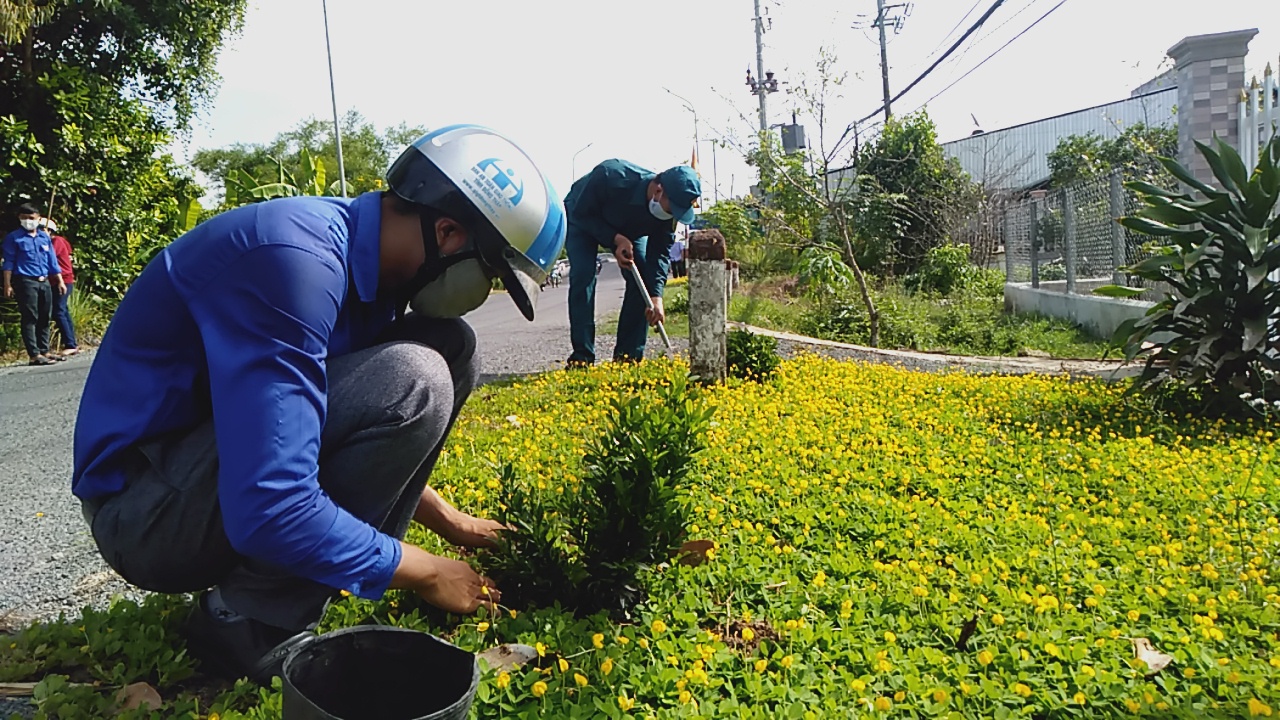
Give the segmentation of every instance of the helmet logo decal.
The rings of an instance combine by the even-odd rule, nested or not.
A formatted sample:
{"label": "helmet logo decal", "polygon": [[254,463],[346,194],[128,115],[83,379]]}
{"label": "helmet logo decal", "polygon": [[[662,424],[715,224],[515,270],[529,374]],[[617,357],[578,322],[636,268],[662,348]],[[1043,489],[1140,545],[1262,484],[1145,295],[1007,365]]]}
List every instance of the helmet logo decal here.
{"label": "helmet logo decal", "polygon": [[514,170],[504,167],[504,163],[497,158],[489,158],[479,162],[475,167],[479,174],[484,176],[510,204],[513,209],[520,203],[524,193],[524,184],[522,180],[518,179]]}

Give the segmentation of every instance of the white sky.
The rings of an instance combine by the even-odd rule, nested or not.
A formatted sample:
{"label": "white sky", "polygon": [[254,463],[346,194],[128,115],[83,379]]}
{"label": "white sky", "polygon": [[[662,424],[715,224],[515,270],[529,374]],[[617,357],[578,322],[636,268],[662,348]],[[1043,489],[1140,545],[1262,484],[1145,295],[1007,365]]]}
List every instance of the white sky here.
{"label": "white sky", "polygon": [[[508,134],[528,151],[563,195],[575,177],[607,157],[622,157],[657,171],[689,159],[693,146],[694,118],[664,87],[687,98],[698,111],[704,195],[712,199],[716,179],[721,197],[745,194],[755,174],[733,149],[716,149],[714,174],[711,139],[721,137],[749,138],[756,123],[756,100],[745,85],[745,68],[755,66],[752,0],[653,0],[630,4],[615,0],[472,0],[425,2],[418,0],[329,0],[329,21],[339,110],[356,109],[380,127],[406,122],[430,128],[460,122],[482,123]],[[1166,50],[1186,35],[1258,27],[1248,62],[1253,72],[1280,61],[1280,2],[1269,0],[1071,0],[928,107],[943,141],[966,137],[974,128],[972,113],[986,131],[1128,97],[1130,90],[1161,72]],[[308,116],[332,117],[320,0],[251,0],[245,31],[224,49],[217,67],[224,79],[219,93],[179,155],[238,142],[264,142]],[[813,75],[820,47],[830,47],[850,79],[829,105],[829,134],[878,108],[881,94],[875,31],[850,28],[861,16],[875,17],[875,0],[761,0],[773,27],[765,35],[765,66],[792,83]],[[971,0],[917,0],[900,34],[889,36],[890,90],[898,92],[941,53],[940,42],[975,3]],[[1057,0],[1009,0],[956,54],[894,106],[895,113],[912,111],[1053,7]],[[789,120],[796,99],[780,91],[768,97],[771,124]],[[977,0],[968,27],[991,3]],[[812,142],[818,128],[801,114]]]}

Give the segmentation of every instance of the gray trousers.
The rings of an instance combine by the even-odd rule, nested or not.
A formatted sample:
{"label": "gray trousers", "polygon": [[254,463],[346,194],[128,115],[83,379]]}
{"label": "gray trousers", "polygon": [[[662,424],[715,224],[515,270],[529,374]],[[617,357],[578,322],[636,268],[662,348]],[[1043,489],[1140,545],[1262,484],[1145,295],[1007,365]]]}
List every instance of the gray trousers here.
{"label": "gray trousers", "polygon": [[[478,380],[475,334],[465,322],[409,316],[395,322],[377,346],[327,360],[327,418],[322,431],[319,464],[319,486],[340,506],[395,538],[403,538],[453,422]],[[124,491],[102,501],[84,503],[85,514],[104,560],[127,581],[144,589],[164,593],[196,592],[218,585],[225,604],[242,615],[282,629],[301,630],[317,622],[337,590],[235,553],[225,534],[218,497],[218,457],[212,418],[188,432],[139,445]]]}

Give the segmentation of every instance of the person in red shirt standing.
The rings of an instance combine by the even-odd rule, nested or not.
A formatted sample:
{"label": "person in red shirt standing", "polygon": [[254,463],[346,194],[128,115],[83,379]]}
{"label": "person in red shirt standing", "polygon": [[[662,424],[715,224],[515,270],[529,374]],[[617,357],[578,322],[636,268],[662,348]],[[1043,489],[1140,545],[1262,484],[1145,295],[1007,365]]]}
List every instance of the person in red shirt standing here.
{"label": "person in red shirt standing", "polygon": [[68,303],[74,284],[74,276],[71,257],[71,247],[67,239],[59,234],[57,224],[53,220],[47,219],[47,231],[52,238],[55,252],[65,286],[65,292],[59,293],[54,287],[55,303],[53,318],[61,334],[63,347],[62,356],[70,356],[77,354],[79,350],[72,320],[69,312]]}

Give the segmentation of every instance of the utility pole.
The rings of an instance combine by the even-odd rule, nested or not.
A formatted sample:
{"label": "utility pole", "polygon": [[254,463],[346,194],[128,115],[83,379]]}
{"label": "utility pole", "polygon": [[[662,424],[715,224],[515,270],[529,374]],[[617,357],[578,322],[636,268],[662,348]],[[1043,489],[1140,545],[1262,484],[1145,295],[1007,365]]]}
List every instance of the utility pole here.
{"label": "utility pole", "polygon": [[879,38],[881,61],[881,68],[883,91],[884,115],[887,123],[890,117],[890,102],[891,96],[889,82],[887,51],[887,36],[885,24],[885,0],[877,0],[878,11],[876,24],[879,30]]}
{"label": "utility pole", "polygon": [[[910,16],[913,8],[913,3],[886,4],[885,0],[877,0],[877,14],[872,26],[879,29],[880,63],[882,79],[883,99],[883,108],[886,121],[891,117],[891,98],[887,52],[887,32],[889,25],[893,28],[895,35],[901,31],[906,17]],[[890,13],[898,8],[902,10],[902,15],[894,15]]]}
{"label": "utility pole", "polygon": [[748,66],[746,83],[752,94],[757,95],[759,107],[759,129],[761,133],[766,132],[769,128],[766,98],[767,94],[779,91],[779,82],[775,79],[773,71],[766,71],[763,56],[763,38],[766,18],[761,14],[760,0],[754,0],[755,14],[754,19],[756,47],[756,74],[754,78]]}

